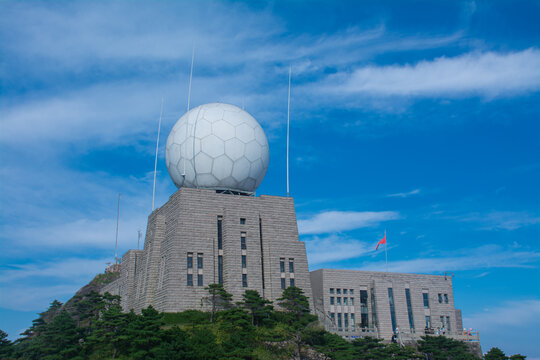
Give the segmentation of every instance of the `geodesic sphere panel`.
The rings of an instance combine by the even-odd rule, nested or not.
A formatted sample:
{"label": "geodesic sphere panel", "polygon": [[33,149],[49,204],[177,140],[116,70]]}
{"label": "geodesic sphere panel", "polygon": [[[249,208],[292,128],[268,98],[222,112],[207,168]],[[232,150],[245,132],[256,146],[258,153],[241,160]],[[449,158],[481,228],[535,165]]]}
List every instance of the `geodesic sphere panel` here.
{"label": "geodesic sphere panel", "polygon": [[209,103],[192,109],[181,117],[175,124],[168,137],[166,147],[166,163],[170,176],[177,187],[183,186],[187,187],[237,191],[250,193],[255,191],[262,181],[267,171],[269,159],[269,149],[267,139],[263,129],[255,119],[247,112],[235,106],[222,103]]}

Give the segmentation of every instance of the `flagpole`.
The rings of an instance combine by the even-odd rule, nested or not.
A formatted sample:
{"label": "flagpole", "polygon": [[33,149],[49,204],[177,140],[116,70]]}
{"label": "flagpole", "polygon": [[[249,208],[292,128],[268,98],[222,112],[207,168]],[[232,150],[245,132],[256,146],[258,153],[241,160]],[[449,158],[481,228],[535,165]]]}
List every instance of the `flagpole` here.
{"label": "flagpole", "polygon": [[386,268],[386,272],[388,272],[388,266],[387,251],[387,245],[386,232],[386,228],[385,230],[385,252]]}

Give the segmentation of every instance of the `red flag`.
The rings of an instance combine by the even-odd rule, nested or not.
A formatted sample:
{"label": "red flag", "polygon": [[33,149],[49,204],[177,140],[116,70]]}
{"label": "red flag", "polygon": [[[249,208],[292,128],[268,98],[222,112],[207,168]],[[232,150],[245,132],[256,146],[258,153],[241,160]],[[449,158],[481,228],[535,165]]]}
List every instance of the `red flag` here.
{"label": "red flag", "polygon": [[386,244],[386,231],[385,234],[383,238],[379,241],[376,247],[376,251],[378,249],[379,245],[384,244]]}

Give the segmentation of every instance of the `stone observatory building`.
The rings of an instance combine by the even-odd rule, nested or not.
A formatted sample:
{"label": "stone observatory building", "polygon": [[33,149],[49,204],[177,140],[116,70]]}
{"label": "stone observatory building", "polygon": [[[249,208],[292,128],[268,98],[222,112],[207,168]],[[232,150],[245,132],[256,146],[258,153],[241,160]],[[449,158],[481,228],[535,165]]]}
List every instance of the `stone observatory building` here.
{"label": "stone observatory building", "polygon": [[211,103],[194,108],[181,117],[170,132],[166,146],[166,160],[169,173],[178,189],[163,206],[153,211],[149,216],[145,240],[144,250],[131,250],[123,255],[120,278],[102,290],[121,295],[122,306],[125,311],[134,310],[138,312],[150,305],[162,312],[177,312],[189,309],[204,309],[201,299],[209,294],[204,288],[213,283],[223,284],[224,288],[233,295],[233,301],[240,301],[245,289],[256,290],[264,297],[273,301],[281,297],[284,288],[297,285],[311,299],[311,288],[305,246],[299,239],[293,199],[289,197],[267,196],[252,196],[264,177],[269,163],[269,150],[266,135],[257,121],[247,112],[235,106],[221,103]]}
{"label": "stone observatory building", "polygon": [[443,276],[329,269],[319,269],[309,273],[305,245],[299,239],[293,198],[253,194],[265,176],[269,161],[269,150],[266,135],[257,121],[245,111],[235,106],[221,103],[210,103],[192,109],[179,119],[168,136],[166,147],[166,160],[169,173],[178,189],[163,206],[153,211],[148,218],[144,250],[131,250],[123,255],[120,278],[104,287],[101,291],[121,295],[122,310],[139,312],[150,305],[162,312],[178,312],[190,309],[209,310],[201,299],[208,296],[206,286],[219,282],[233,297],[233,301],[240,301],[245,290],[256,290],[271,302],[281,297],[283,290],[291,285],[301,288],[310,300],[310,307],[327,330],[349,339],[367,336],[381,337],[387,341],[412,342],[427,334],[439,334],[479,345],[478,333],[462,332],[461,311],[454,308],[452,277]]}

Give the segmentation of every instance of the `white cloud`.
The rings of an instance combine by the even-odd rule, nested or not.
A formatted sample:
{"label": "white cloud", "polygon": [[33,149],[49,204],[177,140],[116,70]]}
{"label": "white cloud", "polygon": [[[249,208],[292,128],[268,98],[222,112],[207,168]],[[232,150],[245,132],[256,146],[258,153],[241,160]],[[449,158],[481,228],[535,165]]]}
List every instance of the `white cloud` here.
{"label": "white cloud", "polygon": [[327,211],[318,214],[308,219],[298,220],[299,234],[319,234],[346,231],[360,228],[376,226],[382,222],[400,219],[399,212],[390,211],[374,212],[368,211],[364,212],[346,211]]}
{"label": "white cloud", "polygon": [[540,50],[536,48],[531,48],[518,52],[504,53],[484,52],[473,52],[450,58],[444,56],[431,60],[424,60],[412,65],[370,66],[359,68],[348,74],[338,74],[329,78],[326,89],[337,93],[354,94],[369,94],[375,96],[393,96],[436,97],[440,96],[457,97],[476,95],[490,97],[507,95],[531,91],[536,91],[540,89],[540,67],[536,66],[540,63]]}
{"label": "white cloud", "polygon": [[388,194],[387,197],[398,197],[405,198],[414,195],[418,194],[422,191],[419,189],[415,189],[408,192],[400,193]]}
{"label": "white cloud", "polygon": [[316,266],[320,264],[327,263],[354,258],[358,257],[374,249],[368,249],[366,243],[353,239],[346,238],[335,235],[332,235],[324,238],[316,237],[305,241],[308,260],[310,266]]}

